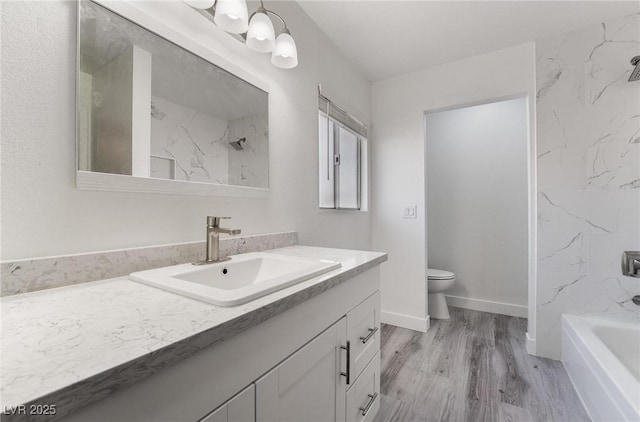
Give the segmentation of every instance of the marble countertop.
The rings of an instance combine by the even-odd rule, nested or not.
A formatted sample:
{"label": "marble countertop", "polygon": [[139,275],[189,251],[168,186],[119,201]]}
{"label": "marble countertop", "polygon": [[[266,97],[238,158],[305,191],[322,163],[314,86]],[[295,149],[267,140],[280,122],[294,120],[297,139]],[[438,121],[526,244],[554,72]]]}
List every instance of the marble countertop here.
{"label": "marble countertop", "polygon": [[340,268],[239,306],[224,308],[170,293],[123,278],[112,279],[6,297],[0,300],[2,317],[0,370],[1,374],[0,392],[3,409],[9,406],[37,404],[56,404],[59,416],[108,395],[113,390],[135,382],[226,338],[264,321],[385,261],[388,256],[382,253],[300,246],[265,251],[271,253],[336,260],[343,264]]}

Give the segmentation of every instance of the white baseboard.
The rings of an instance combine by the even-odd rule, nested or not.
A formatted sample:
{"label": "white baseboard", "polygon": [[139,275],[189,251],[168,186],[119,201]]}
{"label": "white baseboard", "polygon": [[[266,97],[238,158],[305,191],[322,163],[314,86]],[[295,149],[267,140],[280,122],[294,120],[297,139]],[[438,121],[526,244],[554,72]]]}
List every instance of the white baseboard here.
{"label": "white baseboard", "polygon": [[531,338],[530,334],[527,331],[526,336],[526,350],[529,355],[531,355],[535,356],[536,354],[536,342],[535,338]]}
{"label": "white baseboard", "polygon": [[517,317],[527,318],[528,314],[528,307],[526,306],[477,299],[473,299],[462,297],[445,295],[446,299],[448,305],[461,308],[479,311],[488,312],[505,315]]}
{"label": "white baseboard", "polygon": [[385,311],[381,311],[381,323],[387,324],[422,332],[426,332],[429,327],[429,317],[425,318],[419,318],[412,316]]}

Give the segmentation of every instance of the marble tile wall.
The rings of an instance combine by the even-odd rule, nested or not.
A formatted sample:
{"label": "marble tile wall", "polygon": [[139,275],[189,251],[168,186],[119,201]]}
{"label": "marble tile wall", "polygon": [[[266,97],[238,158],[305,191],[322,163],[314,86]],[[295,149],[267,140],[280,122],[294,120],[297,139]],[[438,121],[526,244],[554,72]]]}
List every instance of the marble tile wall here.
{"label": "marble tile wall", "polygon": [[[229,148],[227,138],[227,122],[200,111],[189,108],[157,96],[152,96],[151,113],[151,156],[165,157],[175,160],[175,179],[222,184],[228,184],[228,154]],[[164,178],[168,177],[160,160],[151,160],[151,176]]]}
{"label": "marble tile wall", "polygon": [[537,70],[538,273],[537,284],[536,348],[539,356],[560,359],[560,320],[563,313],[602,316],[640,321],[640,308],[631,302],[632,295],[640,294],[640,280],[620,275],[620,257],[623,250],[640,250],[640,82],[627,82],[633,67],[629,64],[632,57],[640,54],[640,13],[536,42]]}
{"label": "marble tile wall", "polygon": [[269,143],[268,142],[268,119],[266,115],[253,115],[230,121],[228,126],[229,132],[228,137],[230,142],[234,142],[244,137],[247,141],[242,143],[243,150],[237,151],[231,148],[229,150],[229,184],[235,185],[268,188]]}
{"label": "marble tile wall", "polygon": [[[178,244],[90,253],[74,255],[31,259],[9,262],[0,262],[0,277],[1,283],[0,296],[7,296],[23,293],[117,277],[126,276],[132,272],[190,262],[204,259],[205,241]],[[295,231],[281,233],[224,238],[220,240],[221,254],[228,255],[261,251],[295,245],[299,242]]]}

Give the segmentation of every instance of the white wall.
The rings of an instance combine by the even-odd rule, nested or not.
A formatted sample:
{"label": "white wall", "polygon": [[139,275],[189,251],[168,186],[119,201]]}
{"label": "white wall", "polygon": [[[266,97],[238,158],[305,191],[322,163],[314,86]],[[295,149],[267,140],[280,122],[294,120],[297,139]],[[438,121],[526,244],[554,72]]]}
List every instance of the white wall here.
{"label": "white wall", "polygon": [[[520,95],[528,95],[530,127],[534,128],[535,92],[535,57],[534,44],[530,43],[459,61],[372,83],[372,155],[373,179],[372,206],[373,248],[388,251],[390,260],[382,267],[382,302],[383,318],[392,319],[406,326],[426,328],[427,323],[425,270],[426,266],[425,223],[425,204],[424,111]],[[403,205],[418,205],[418,219],[402,219]],[[532,128],[529,139],[535,139]],[[530,232],[535,227],[530,221]]]}
{"label": "white wall", "polygon": [[366,213],[342,213],[318,209],[317,84],[322,83],[324,92],[365,122],[369,122],[370,84],[339,52],[295,2],[278,2],[272,6],[284,16],[299,48],[299,66],[293,70],[282,70],[271,65],[269,56],[253,53],[180,1],[137,3],[138,7],[157,17],[173,28],[194,37],[223,58],[256,75],[270,85],[270,196],[266,199],[250,199],[79,191],[75,187],[75,112],[76,2],[45,1],[41,2],[4,2],[1,9],[2,53],[1,85],[2,205],[1,236],[3,260],[199,240],[204,239],[205,215],[228,215],[234,218],[227,224],[248,234],[292,230],[298,230],[301,243],[363,249],[371,248],[370,215]]}
{"label": "white wall", "polygon": [[528,149],[527,101],[525,97],[509,100],[431,113],[425,115],[426,151],[426,202],[428,267],[450,271],[456,273],[456,284],[446,294],[451,305],[522,317],[527,317],[528,219],[527,171]]}
{"label": "white wall", "polygon": [[538,116],[538,228],[539,250],[537,289],[537,355],[560,359],[561,330],[560,324],[561,314],[588,314],[640,322],[640,308],[631,302],[632,297],[640,293],[640,280],[621,275],[620,261],[623,250],[640,250],[640,82],[626,82],[633,68],[628,61],[638,53],[640,41],[640,13],[537,42]]}

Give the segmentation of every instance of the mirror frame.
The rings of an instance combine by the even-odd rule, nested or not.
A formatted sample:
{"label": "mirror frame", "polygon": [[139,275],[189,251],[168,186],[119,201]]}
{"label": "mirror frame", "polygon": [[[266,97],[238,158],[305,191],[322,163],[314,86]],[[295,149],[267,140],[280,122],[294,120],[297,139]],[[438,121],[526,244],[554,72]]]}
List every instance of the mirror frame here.
{"label": "mirror frame", "polygon": [[[91,1],[113,12],[153,33],[158,36],[167,40],[212,64],[217,66],[267,93],[269,105],[270,89],[269,84],[242,68],[215,53],[196,40],[172,28],[165,23],[149,15],[129,2],[125,1],[103,0],[77,0],[76,87],[76,105],[75,138],[76,151],[75,164],[77,189],[83,190],[167,194],[201,196],[214,196],[256,198],[265,198],[269,196],[270,188],[261,188],[167,179],[140,177],[136,176],[95,172],[79,170],[78,165],[78,153],[79,139],[78,126],[79,118],[78,114],[80,74],[80,1]],[[204,19],[194,11],[194,19]],[[216,27],[212,25],[212,30],[216,31]],[[185,8],[190,7],[184,3]]]}

